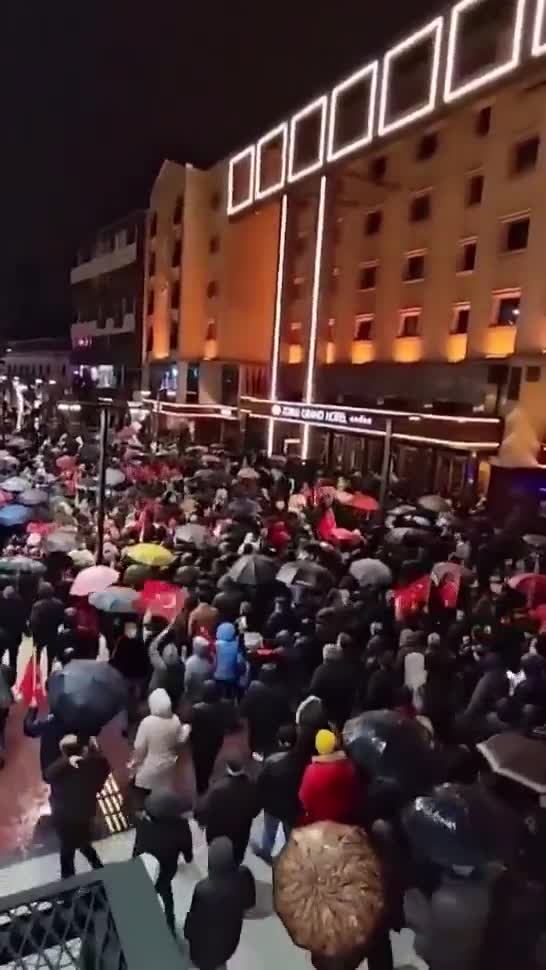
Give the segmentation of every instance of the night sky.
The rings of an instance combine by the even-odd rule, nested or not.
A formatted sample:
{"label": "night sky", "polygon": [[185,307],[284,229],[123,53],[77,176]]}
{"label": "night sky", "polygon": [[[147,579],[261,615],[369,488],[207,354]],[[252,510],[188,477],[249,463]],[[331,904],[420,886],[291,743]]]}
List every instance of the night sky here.
{"label": "night sky", "polygon": [[81,237],[136,206],[145,206],[152,180],[165,156],[205,166],[228,154],[349,72],[441,5],[437,0],[316,0],[279,0],[275,3],[207,0],[13,0],[3,5],[1,26],[2,136],[0,170],[2,224],[0,262],[0,317],[2,333],[20,336],[57,335],[66,332],[70,323],[68,275],[73,253]]}

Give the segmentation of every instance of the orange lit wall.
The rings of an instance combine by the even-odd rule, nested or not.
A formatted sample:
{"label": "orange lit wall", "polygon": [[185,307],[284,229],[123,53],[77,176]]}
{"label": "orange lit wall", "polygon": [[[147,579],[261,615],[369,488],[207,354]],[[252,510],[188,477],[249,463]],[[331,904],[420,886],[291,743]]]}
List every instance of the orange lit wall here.
{"label": "orange lit wall", "polygon": [[420,337],[401,337],[394,340],[393,353],[393,359],[399,363],[413,363],[419,361],[422,357],[422,341]]}

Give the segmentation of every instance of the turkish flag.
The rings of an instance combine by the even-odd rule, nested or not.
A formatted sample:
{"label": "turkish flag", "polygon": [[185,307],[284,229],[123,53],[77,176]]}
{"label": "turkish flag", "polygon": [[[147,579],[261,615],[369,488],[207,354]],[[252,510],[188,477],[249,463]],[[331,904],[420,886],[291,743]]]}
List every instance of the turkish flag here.
{"label": "turkish flag", "polygon": [[427,604],[430,596],[431,588],[431,577],[427,575],[395,591],[395,614],[397,621],[416,611],[419,607]]}
{"label": "turkish flag", "polygon": [[26,705],[29,706],[33,698],[39,706],[45,699],[45,693],[43,688],[40,668],[35,651],[33,653],[28,662],[26,667],[18,689]]}
{"label": "turkish flag", "polygon": [[456,609],[461,583],[461,575],[460,574],[447,574],[437,589],[437,593],[444,608],[449,609]]}
{"label": "turkish flag", "polygon": [[325,511],[317,527],[317,533],[321,541],[326,542],[330,542],[333,534],[337,526],[335,516],[331,508],[325,509]]}
{"label": "turkish flag", "polygon": [[180,588],[166,582],[147,580],[138,600],[138,605],[142,612],[149,610],[156,616],[160,616],[171,622],[175,619],[183,607],[185,598],[184,592]]}

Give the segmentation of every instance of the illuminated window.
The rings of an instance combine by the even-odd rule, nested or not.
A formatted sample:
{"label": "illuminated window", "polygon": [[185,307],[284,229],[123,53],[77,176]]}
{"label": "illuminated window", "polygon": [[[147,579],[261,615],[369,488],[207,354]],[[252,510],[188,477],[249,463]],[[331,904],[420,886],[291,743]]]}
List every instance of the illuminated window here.
{"label": "illuminated window", "polygon": [[173,215],[173,223],[179,226],[182,220],[183,206],[183,197],[179,196],[176,201],[176,203]]}
{"label": "illuminated window", "polygon": [[373,339],[373,332],[375,319],[373,315],[359,315],[355,317],[354,336],[354,340],[359,341],[369,341]]}
{"label": "illuminated window", "polygon": [[378,71],[378,62],[376,61],[351,75],[333,90],[331,106],[328,145],[328,157],[330,161],[343,157],[369,143],[372,138]]}
{"label": "illuminated window", "polygon": [[[246,148],[230,159],[228,171],[228,215],[234,215],[250,205],[253,201],[255,161],[255,149],[253,145]],[[213,209],[219,194],[215,191],[210,202]]]}
{"label": "illuminated window", "polygon": [[438,17],[388,51],[384,59],[379,114],[379,134],[384,135],[399,129],[428,114],[435,108],[440,65],[440,51],[443,23],[443,17]]}
{"label": "illuminated window", "polygon": [[284,123],[270,131],[260,139],[257,146],[256,165],[256,199],[263,199],[271,195],[285,184],[287,167],[288,139],[288,124]]}
{"label": "illuminated window", "polygon": [[383,220],[383,213],[382,209],[376,209],[366,214],[364,231],[366,236],[372,236],[377,234],[381,231]]}
{"label": "illuminated window", "polygon": [[422,192],[413,196],[410,202],[409,211],[409,222],[421,222],[429,219],[431,214],[431,196],[429,192]]}
{"label": "illuminated window", "polygon": [[373,158],[369,163],[368,170],[368,178],[373,182],[380,183],[386,178],[388,167],[388,158],[384,155]]}
{"label": "illuminated window", "polygon": [[323,96],[309,104],[292,117],[290,125],[290,137],[288,171],[289,181],[294,182],[314,172],[322,165],[324,158],[326,135],[327,96]]}
{"label": "illuminated window", "polygon": [[289,342],[292,344],[300,344],[302,337],[302,325],[301,321],[292,321],[289,325]]}
{"label": "illuminated window", "polygon": [[404,282],[410,282],[421,281],[425,278],[426,257],[426,253],[422,251],[417,253],[411,253],[407,254],[406,258],[404,274]]}
{"label": "illuminated window", "polygon": [[493,316],[491,326],[517,326],[520,311],[521,295],[520,291],[507,291],[495,295],[493,305]]}
{"label": "illuminated window", "polygon": [[467,207],[473,207],[481,204],[483,195],[484,183],[484,177],[482,174],[476,173],[467,177],[465,189],[465,202]]}
{"label": "illuminated window", "polygon": [[470,273],[474,271],[476,263],[477,251],[477,244],[476,240],[465,240],[459,243],[457,257],[457,273]]}
{"label": "illuminated window", "polygon": [[484,137],[488,135],[490,131],[492,118],[492,105],[481,107],[475,114],[474,123],[474,130],[476,135],[480,137]]}
{"label": "illuminated window", "polygon": [[359,283],[358,288],[362,291],[367,291],[375,289],[377,283],[378,267],[378,262],[374,262],[361,266],[359,274]]}
{"label": "illuminated window", "polygon": [[464,335],[468,333],[470,317],[470,304],[457,304],[454,308],[452,323],[450,329],[451,334],[460,335]]}
{"label": "illuminated window", "polygon": [[501,243],[501,249],[506,252],[516,252],[526,250],[528,243],[530,225],[530,220],[529,215],[504,222],[502,226]]}
{"label": "illuminated window", "polygon": [[207,287],[207,297],[210,299],[217,297],[219,292],[219,286],[217,280],[212,280],[214,281],[210,281]]}
{"label": "illuminated window", "polygon": [[437,131],[425,133],[419,140],[416,151],[416,160],[420,161],[424,161],[429,159],[435,155],[438,149],[439,143],[439,135]]}
{"label": "illuminated window", "polygon": [[531,171],[535,169],[538,161],[540,146],[540,136],[532,136],[519,141],[511,150],[509,167],[511,175],[520,175]]}
{"label": "illuminated window", "polygon": [[420,336],[420,325],[421,311],[417,309],[413,309],[411,310],[405,310],[401,312],[400,317],[399,337],[402,338],[407,337],[412,338]]}
{"label": "illuminated window", "polygon": [[514,401],[519,401],[522,377],[522,367],[510,367],[510,374],[507,389],[507,400]]}

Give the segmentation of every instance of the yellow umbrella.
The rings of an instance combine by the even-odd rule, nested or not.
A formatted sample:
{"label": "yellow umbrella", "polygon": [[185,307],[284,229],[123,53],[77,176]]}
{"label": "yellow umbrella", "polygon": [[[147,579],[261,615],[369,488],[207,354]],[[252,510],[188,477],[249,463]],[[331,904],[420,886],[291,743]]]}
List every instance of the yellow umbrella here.
{"label": "yellow umbrella", "polygon": [[161,568],[169,566],[174,562],[175,557],[171,552],[158,544],[148,543],[142,543],[128,548],[127,553],[130,559],[137,563],[148,566]]}

